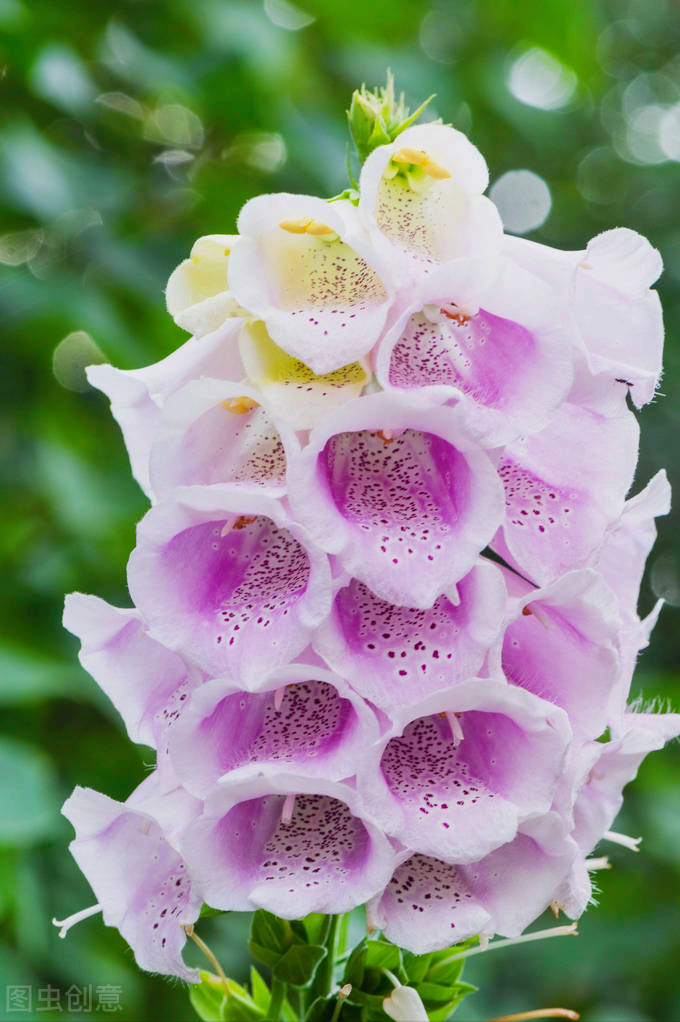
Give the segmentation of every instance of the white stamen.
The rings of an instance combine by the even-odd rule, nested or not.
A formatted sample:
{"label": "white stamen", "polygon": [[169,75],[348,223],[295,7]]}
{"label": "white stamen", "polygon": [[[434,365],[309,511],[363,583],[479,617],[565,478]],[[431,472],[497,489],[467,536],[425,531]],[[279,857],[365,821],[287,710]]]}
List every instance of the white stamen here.
{"label": "white stamen", "polygon": [[446,711],[446,717],[450,727],[454,747],[464,740],[463,730],[459,719],[459,715],[452,711]]}
{"label": "white stamen", "polygon": [[383,928],[386,923],[386,918],[378,916],[375,907],[368,903],[365,910],[366,916],[366,930],[369,935],[375,931]]}
{"label": "white stamen", "polygon": [[229,534],[237,520],[237,516],[232,516],[226,520],[224,524],[220,533],[220,537],[222,538]]}
{"label": "white stamen", "polygon": [[441,308],[444,315],[455,316],[459,316],[463,319],[470,319],[478,314],[480,310],[480,306],[462,306],[456,301],[447,301]]}
{"label": "white stamen", "polygon": [[479,944],[479,948],[482,952],[487,949],[490,941],[494,935],[492,932],[480,932],[478,935]]}
{"label": "white stamen", "polygon": [[603,839],[623,846],[634,852],[639,852],[638,844],[642,841],[642,837],[634,838],[628,836],[617,832],[608,831],[603,835]]}
{"label": "white stamen", "polygon": [[281,686],[275,690],[274,697],[274,708],[276,712],[280,711],[283,701],[285,693],[285,686]]}
{"label": "white stamen", "polygon": [[560,911],[565,911],[565,906],[553,899],[549,906],[552,912],[553,916],[557,919],[559,916]]}
{"label": "white stamen", "polygon": [[440,323],[442,319],[442,313],[440,307],[435,304],[428,304],[423,307],[422,314],[430,322],[434,324]]}
{"label": "white stamen", "polygon": [[281,824],[286,825],[290,824],[292,820],[296,795],[294,794],[287,794],[284,800],[281,816]]}
{"label": "white stamen", "polygon": [[611,865],[607,856],[592,858],[586,859],[586,866],[589,871],[595,871],[603,869],[612,869]]}
{"label": "white stamen", "polygon": [[95,904],[72,915],[61,921],[54,918],[51,920],[53,925],[60,927],[59,933],[59,937],[64,939],[70,928],[85,919],[102,911],[100,904]]}
{"label": "white stamen", "polygon": [[554,927],[513,938],[493,941],[485,947],[479,946],[471,948],[449,958],[437,963],[433,970],[455,960],[462,959],[481,953],[486,950],[492,950],[502,947],[507,947],[517,944],[524,943],[561,936],[572,935],[578,935],[577,923],[574,922],[568,926]]}
{"label": "white stamen", "polygon": [[530,603],[525,606],[523,613],[527,616],[531,615],[535,617],[546,630],[551,630],[551,623],[549,618],[541,608],[535,603]]}

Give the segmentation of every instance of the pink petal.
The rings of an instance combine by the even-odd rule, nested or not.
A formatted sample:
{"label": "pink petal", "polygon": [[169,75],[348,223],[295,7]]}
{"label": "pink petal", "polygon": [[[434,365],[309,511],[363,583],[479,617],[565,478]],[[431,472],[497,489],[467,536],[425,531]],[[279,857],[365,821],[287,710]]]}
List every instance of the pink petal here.
{"label": "pink petal", "polygon": [[300,457],[290,462],[288,488],[292,509],[320,547],[337,556],[344,569],[367,586],[382,600],[413,607],[430,608],[437,597],[469,571],[501,516],[500,484],[487,456],[460,432],[449,409],[406,410],[388,395],[379,394],[350,401],[315,430]]}
{"label": "pink petal", "polygon": [[181,649],[183,654],[213,677],[227,674],[237,678],[248,688],[263,674],[292,660],[308,643],[311,632],[329,611],[331,595],[328,562],[275,500],[258,494],[244,493],[234,486],[181,487],[175,491],[175,501],[158,505],[149,511],[138,528],[138,544],[129,561],[128,578],[131,595],[148,622],[152,635],[171,649]]}
{"label": "pink petal", "polygon": [[[207,799],[204,815],[188,827],[181,846],[204,899],[214,907],[229,910],[264,908],[283,918],[299,918],[310,912],[345,912],[366,901],[385,885],[394,868],[395,855],[387,838],[360,809],[356,794],[350,787],[319,778],[308,778],[274,772],[233,784],[225,783]],[[291,820],[281,820],[288,796],[295,796]]]}
{"label": "pink petal", "polygon": [[499,462],[498,471],[505,489],[506,516],[502,531],[494,540],[493,548],[539,585],[548,583],[571,569],[583,567],[602,540],[607,529],[622,513],[626,493],[633,479],[637,457],[639,428],[633,414],[627,411],[621,417],[609,418],[565,402],[557,411],[550,425],[542,432],[507,445]]}
{"label": "pink petal", "polygon": [[180,721],[173,729],[170,740],[172,762],[183,784],[198,797],[205,797],[221,778],[227,775],[233,780],[259,771],[263,764],[313,777],[321,774],[330,780],[339,780],[353,775],[365,750],[378,736],[377,720],[368,708],[339,677],[326,670],[296,663],[274,672],[255,693],[247,693],[227,681],[210,681],[193,694]]}
{"label": "pink petal", "polygon": [[169,497],[176,486],[228,483],[258,489],[270,496],[281,496],[285,491],[286,450],[297,445],[291,430],[284,425],[276,426],[261,394],[250,386],[202,377],[190,382],[170,398],[165,404],[162,424],[150,452],[150,476],[154,491],[159,499]]}
{"label": "pink petal", "polygon": [[109,365],[91,365],[87,371],[88,380],[96,388],[103,391],[111,400],[111,411],[121,428],[130,459],[133,475],[147,495],[152,495],[149,479],[149,456],[151,445],[161,423],[161,410],[167,398],[192,378],[201,375],[213,376],[222,379],[240,379],[243,375],[237,343],[243,320],[234,318],[215,331],[200,337],[193,337],[158,363],[138,370],[121,370]]}
{"label": "pink petal", "polygon": [[[76,828],[76,838],[69,846],[74,858],[90,883],[101,906],[105,924],[117,927],[131,947],[140,968],[178,977],[188,982],[199,982],[198,970],[185,967],[181,954],[187,937],[181,925],[195,922],[200,912],[201,903],[181,857],[170,845],[160,825],[151,813],[115,801],[90,789],[76,788],[61,810]],[[178,814],[179,804],[175,798],[174,815]]]}
{"label": "pink petal", "polygon": [[502,624],[506,595],[501,572],[492,563],[480,561],[458,584],[457,603],[452,602],[446,595],[438,596],[430,609],[399,606],[382,600],[355,578],[338,591],[331,613],[315,633],[314,646],[339,673],[348,679],[356,691],[389,714],[419,700],[426,694],[446,688],[475,675],[482,665],[486,652],[497,636]]}
{"label": "pink petal", "polygon": [[63,622],[65,627],[81,639],[80,662],[110,699],[122,716],[131,740],[156,748],[163,732],[170,704],[187,693],[195,682],[182,658],[148,636],[145,623],[138,611],[115,608],[95,596],[74,593],[67,596]]}
{"label": "pink petal", "polygon": [[[395,724],[372,750],[357,778],[357,786],[372,816],[406,847],[456,863],[473,862],[514,837],[520,822],[550,808],[571,733],[566,715],[548,704],[501,682],[474,679],[430,696],[394,715]],[[531,773],[527,774],[527,762],[533,763]]]}
{"label": "pink petal", "polygon": [[536,589],[519,580],[513,584],[525,593],[513,612],[502,642],[502,667],[509,681],[561,706],[567,711],[575,731],[587,738],[598,738],[608,725],[608,701],[617,683],[620,667],[619,643],[620,621],[615,596],[599,575],[589,570],[572,572],[544,589]]}

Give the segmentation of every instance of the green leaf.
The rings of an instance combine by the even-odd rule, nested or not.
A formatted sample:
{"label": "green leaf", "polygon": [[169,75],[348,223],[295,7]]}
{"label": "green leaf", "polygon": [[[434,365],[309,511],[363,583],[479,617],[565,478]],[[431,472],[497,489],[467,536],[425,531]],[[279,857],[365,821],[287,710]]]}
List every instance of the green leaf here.
{"label": "green leaf", "polygon": [[369,993],[365,991],[353,988],[347,998],[347,1003],[359,1005],[365,1008],[381,1011],[383,1001],[393,988],[389,983],[389,988],[378,994],[374,993]]}
{"label": "green leaf", "polygon": [[290,985],[300,988],[308,987],[313,980],[317,968],[320,963],[327,955],[327,948],[316,945],[292,945],[278,961],[273,968],[274,977]]}
{"label": "green leaf", "polygon": [[409,981],[409,985],[417,986],[425,977],[428,971],[433,958],[433,954],[416,955],[407,951],[402,951],[402,958],[405,971]]}
{"label": "green leaf", "polygon": [[422,1000],[435,1004],[444,1004],[451,1000],[455,989],[455,985],[441,984],[424,981],[418,984],[417,990]]}
{"label": "green leaf", "polygon": [[301,921],[306,935],[306,941],[310,944],[325,945],[328,935],[333,917],[331,915],[319,913],[310,913]]}
{"label": "green leaf", "polygon": [[365,966],[367,950],[367,938],[363,938],[356,946],[351,953],[345,967],[343,978],[343,985],[349,983],[354,988],[360,989],[363,983],[365,971]]}
{"label": "green leaf", "polygon": [[249,946],[251,953],[255,959],[272,968],[276,965],[279,960],[293,942],[300,943],[300,938],[295,935],[289,923],[264,910],[258,910],[254,913],[250,933]]}
{"label": "green leaf", "polygon": [[314,1000],[308,1009],[304,1017],[304,1022],[330,1022],[337,1003],[337,996],[331,996],[329,997],[319,997]]}
{"label": "green leaf", "polygon": [[231,996],[225,999],[222,1005],[222,1022],[260,1022],[266,1018],[266,1012],[254,1003],[246,991],[238,992],[234,990],[230,980],[229,985]]}
{"label": "green leaf", "polygon": [[250,976],[252,997],[256,1005],[264,1010],[268,1007],[270,999],[270,991],[267,985],[253,965],[250,969]]}
{"label": "green leaf", "polygon": [[403,970],[402,954],[400,948],[396,945],[384,940],[368,940],[366,948],[366,954],[365,965],[366,969],[387,969],[393,972],[398,972]]}
{"label": "green leaf", "polygon": [[201,909],[199,918],[205,918],[213,916],[229,914],[224,910],[220,910],[213,908],[206,904],[204,904]]}
{"label": "green leaf", "polygon": [[211,973],[200,970],[201,984],[192,984],[189,990],[190,1001],[199,1018],[205,1022],[222,1022],[223,1018],[222,1011],[222,1004],[225,999],[224,991],[220,980],[215,982],[216,978]]}
{"label": "green leaf", "polygon": [[0,803],[3,808],[0,818],[0,845],[19,847],[32,844],[52,836],[58,827],[58,807],[61,801],[56,786],[52,764],[41,751],[26,743],[4,736],[0,741]]}
{"label": "green leaf", "polygon": [[476,991],[477,987],[466,983],[457,983],[453,987],[445,988],[448,992],[448,997],[446,1001],[430,1000],[424,987],[435,986],[426,984],[418,987],[418,991],[424,1003],[430,1022],[445,1022],[455,1008],[467,995]]}
{"label": "green leaf", "polygon": [[431,955],[431,963],[427,973],[428,980],[445,985],[452,985],[457,982],[463,970],[464,960],[457,957],[463,951],[478,944],[478,937],[473,937],[466,941],[435,953]]}

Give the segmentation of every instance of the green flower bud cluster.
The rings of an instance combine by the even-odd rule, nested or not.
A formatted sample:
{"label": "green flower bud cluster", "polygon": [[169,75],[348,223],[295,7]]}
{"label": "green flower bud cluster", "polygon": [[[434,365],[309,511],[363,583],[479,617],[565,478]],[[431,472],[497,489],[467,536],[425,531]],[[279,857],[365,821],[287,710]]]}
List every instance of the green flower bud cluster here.
{"label": "green flower bud cluster", "polygon": [[391,143],[404,130],[416,121],[434,97],[430,96],[412,114],[406,104],[403,92],[395,99],[394,80],[392,73],[388,70],[386,84],[373,91],[367,90],[364,84],[353,93],[348,114],[349,130],[362,163],[373,150],[379,146]]}

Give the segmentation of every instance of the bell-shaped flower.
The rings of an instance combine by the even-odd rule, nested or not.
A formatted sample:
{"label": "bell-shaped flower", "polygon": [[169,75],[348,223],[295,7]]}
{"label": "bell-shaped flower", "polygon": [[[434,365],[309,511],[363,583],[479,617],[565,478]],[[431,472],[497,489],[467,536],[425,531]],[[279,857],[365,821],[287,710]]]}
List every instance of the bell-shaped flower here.
{"label": "bell-shaped flower", "polygon": [[394,873],[386,889],[367,906],[367,915],[389,940],[416,954],[424,954],[445,948],[480,934],[516,937],[548,907],[577,853],[575,843],[565,836],[561,820],[554,812],[525,823],[514,838],[477,862],[463,865],[453,864],[422,854],[402,853],[403,860]]}
{"label": "bell-shaped flower", "polygon": [[77,835],[69,846],[73,856],[92,887],[107,925],[116,927],[133,950],[137,963],[142,969],[178,977],[188,982],[199,982],[199,971],[186,966],[181,958],[186,936],[183,926],[194,923],[199,915],[202,903],[183,860],[173,845],[176,834],[200,810],[200,803],[180,789],[161,797],[155,792],[152,774],[124,804],[90,789],[77,787],[61,810],[74,826]]}
{"label": "bell-shaped flower", "polygon": [[620,416],[610,417],[564,402],[556,412],[549,426],[537,434],[520,438],[505,448],[498,463],[498,471],[504,487],[506,511],[504,524],[491,545],[509,563],[538,585],[546,585],[572,569],[584,567],[610,527],[622,513],[626,494],[633,480],[637,458],[639,427],[633,414],[625,409]]}
{"label": "bell-shaped flower", "polygon": [[249,493],[232,486],[178,487],[172,500],[150,509],[138,528],[138,543],[129,560],[128,579],[131,596],[149,625],[151,635],[169,648],[177,651],[213,677],[227,676],[238,678],[243,687],[256,687],[264,674],[291,661],[308,643],[310,634],[330,610],[331,588],[328,560],[308,539],[303,529],[290,519],[277,501],[258,493]]}
{"label": "bell-shaped flower", "polygon": [[586,742],[572,755],[565,771],[566,786],[572,788],[571,811],[565,816],[570,819],[570,832],[581,853],[555,894],[553,906],[572,918],[577,918],[589,903],[592,889],[589,872],[592,867],[588,856],[602,839],[613,841],[635,848],[639,839],[627,839],[624,835],[612,834],[610,829],[623,803],[623,788],[635,778],[640,765],[649,752],[662,748],[666,742],[680,735],[680,714],[629,712],[624,715],[619,735],[615,739],[605,742]]}
{"label": "bell-shaped flower", "polygon": [[573,377],[573,353],[559,319],[555,317],[552,292],[541,280],[507,259],[461,259],[430,275],[419,290],[416,304],[410,302],[387,332],[377,351],[376,375],[384,389],[396,391],[402,399],[424,407],[449,402],[457,406],[466,428],[486,446],[497,446],[547,427],[551,414],[568,393]]}
{"label": "bell-shaped flower", "polygon": [[550,809],[572,732],[565,712],[519,688],[494,680],[471,679],[393,714],[394,725],[371,750],[357,776],[357,787],[371,815],[407,848],[455,863],[475,862],[514,837],[522,821]]}
{"label": "bell-shaped flower", "polygon": [[391,290],[367,240],[362,234],[354,207],[346,201],[329,203],[317,197],[284,193],[259,196],[246,203],[238,218],[239,239],[232,249],[229,262],[229,279],[235,298],[257,318],[263,320],[270,336],[286,353],[308,365],[315,374],[326,374],[364,357],[379,339],[392,299]]}
{"label": "bell-shaped flower", "polygon": [[578,791],[574,806],[574,827],[572,835],[584,854],[588,854],[609,830],[623,804],[623,787],[634,779],[643,760],[652,751],[660,749],[670,740],[680,735],[680,713],[658,713],[630,712],[625,715],[621,737],[606,743],[597,743],[597,748],[584,750],[585,755],[594,760],[583,783]]}
{"label": "bell-shaped flower", "polygon": [[588,569],[572,572],[543,589],[537,589],[510,572],[506,572],[506,583],[514,599],[510,602],[507,624],[502,640],[490,656],[491,670],[500,663],[508,681],[566,709],[575,732],[583,738],[597,739],[610,723],[608,708],[621,668],[619,645],[621,624],[615,595],[598,574]]}
{"label": "bell-shaped flower", "polygon": [[377,250],[400,268],[402,277],[407,280],[415,280],[436,266],[463,256],[492,254],[499,250],[502,237],[502,224],[496,208],[490,200],[482,195],[488,184],[488,170],[482,155],[462,133],[446,125],[426,124],[411,127],[402,132],[391,145],[380,146],[365,160],[360,177],[359,214]]}
{"label": "bell-shaped flower", "polygon": [[660,254],[644,237],[625,227],[602,232],[590,241],[585,251],[562,252],[524,239],[505,237],[504,251],[522,265],[551,282],[563,301],[575,331],[575,337],[590,373],[594,376],[617,385],[623,398],[628,388],[634,404],[639,408],[653,399],[661,375],[664,328],[658,295],[649,289],[663,270]]}
{"label": "bell-shaped flower", "polygon": [[627,625],[634,626],[637,622],[637,603],[646,560],[655,542],[657,533],[655,519],[669,513],[671,494],[666,472],[662,469],[654,476],[643,490],[625,503],[621,516],[608,530],[604,542],[593,558],[594,565],[617,595],[622,616]]}
{"label": "bell-shaped flower", "polygon": [[261,907],[283,918],[299,918],[311,912],[343,913],[365,902],[385,886],[397,861],[389,840],[361,808],[356,793],[351,787],[319,777],[313,778],[280,773],[276,767],[258,777],[233,783],[225,782],[207,798],[203,815],[187,827],[182,840],[182,851],[204,900],[213,907],[225,910],[250,910]]}
{"label": "bell-shaped flower", "polygon": [[150,480],[157,499],[170,498],[175,487],[192,485],[231,484],[259,490],[272,497],[283,496],[285,489],[287,451],[297,446],[292,431],[277,419],[275,424],[271,408],[263,402],[263,396],[250,386],[202,377],[188,383],[168,399],[163,410],[163,419],[150,453]]}
{"label": "bell-shaped flower", "polygon": [[263,321],[252,321],[244,326],[240,339],[241,356],[250,382],[258,388],[277,422],[286,424],[296,431],[311,429],[333,410],[354,397],[358,397],[372,379],[364,359],[320,375],[315,374],[308,365],[288,354],[271,339]]}
{"label": "bell-shaped flower", "polygon": [[245,376],[238,348],[238,339],[243,323],[243,319],[231,319],[215,331],[200,337],[193,337],[161,361],[138,370],[122,370],[107,364],[89,366],[87,373],[89,382],[108,396],[111,402],[111,410],[122,431],[134,477],[147,495],[153,497],[149,476],[149,457],[151,446],[162,420],[162,409],[168,397],[192,379],[203,375],[220,379],[240,380]]}
{"label": "bell-shaped flower", "polygon": [[313,646],[335,670],[348,680],[356,691],[388,714],[406,708],[431,693],[442,690],[476,675],[479,671],[489,648],[499,636],[505,612],[506,591],[502,573],[492,562],[481,559],[448,595],[440,595],[429,609],[396,605],[380,599],[362,582],[352,579],[337,592],[331,613],[315,632]]}
{"label": "bell-shaped flower", "polygon": [[466,437],[456,424],[452,409],[407,409],[389,394],[374,394],[348,403],[324,420],[311,435],[308,446],[289,464],[288,497],[294,512],[323,550],[336,555],[343,568],[384,600],[411,607],[428,608],[470,570],[502,519],[502,486],[487,454]]}
{"label": "bell-shaped flower", "polygon": [[627,501],[621,516],[609,529],[602,544],[595,552],[592,559],[593,565],[616,594],[621,620],[620,646],[621,664],[617,685],[611,696],[609,715],[612,736],[618,738],[638,656],[646,647],[664,602],[660,600],[642,621],[638,616],[637,603],[646,560],[656,538],[655,518],[670,511],[670,489],[665,471],[661,470],[650,481],[645,489]]}
{"label": "bell-shaped flower", "polygon": [[209,235],[198,239],[192,247],[190,258],[183,261],[171,274],[166,289],[166,302],[168,311],[178,325],[195,336],[201,336],[217,329],[229,318],[248,315],[247,311],[240,307],[228,289],[227,270],[229,254],[238,236],[224,235]]}
{"label": "bell-shaped flower", "polygon": [[271,674],[257,692],[250,693],[225,680],[210,681],[194,692],[170,737],[170,757],[181,784],[203,799],[226,774],[232,779],[258,772],[263,764],[300,775],[338,780],[353,776],[366,748],[378,738],[378,722],[368,706],[352,692],[341,678],[327,670],[301,663],[287,666]]}
{"label": "bell-shaped flower", "polygon": [[180,716],[189,694],[203,679],[200,672],[187,666],[180,656],[152,639],[140,614],[134,609],[119,609],[94,596],[74,593],[66,597],[63,625],[81,640],[80,661],[120,713],[131,740],[155,749],[157,753],[157,775],[162,790],[167,791],[177,786],[177,778],[168,758],[167,744],[169,732]]}

